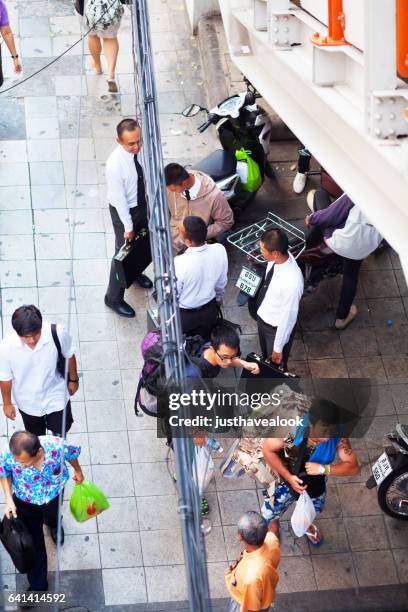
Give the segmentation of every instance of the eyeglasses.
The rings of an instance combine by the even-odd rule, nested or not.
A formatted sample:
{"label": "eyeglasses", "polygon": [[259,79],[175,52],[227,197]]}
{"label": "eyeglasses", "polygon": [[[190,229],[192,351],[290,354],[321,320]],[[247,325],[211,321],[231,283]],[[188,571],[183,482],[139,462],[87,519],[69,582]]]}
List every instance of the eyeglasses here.
{"label": "eyeglasses", "polygon": [[239,351],[233,356],[227,356],[219,354],[217,350],[215,348],[214,350],[215,352],[222,362],[230,362],[239,357],[240,357],[241,353],[241,351]]}

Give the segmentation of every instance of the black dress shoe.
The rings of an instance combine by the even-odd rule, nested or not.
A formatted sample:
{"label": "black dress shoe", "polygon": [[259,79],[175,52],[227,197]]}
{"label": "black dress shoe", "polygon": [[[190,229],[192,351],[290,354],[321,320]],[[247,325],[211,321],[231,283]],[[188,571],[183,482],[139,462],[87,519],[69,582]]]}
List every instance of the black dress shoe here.
{"label": "black dress shoe", "polygon": [[145,289],[150,289],[154,286],[153,285],[152,281],[145,275],[141,274],[136,278],[135,282],[141,287]]}
{"label": "black dress shoe", "polygon": [[[53,541],[56,546],[57,544],[57,534],[58,530],[57,527],[49,527],[50,531],[51,538]],[[61,546],[64,544],[65,538],[65,534],[63,528],[61,524],[60,538],[60,542]]]}
{"label": "black dress shoe", "polygon": [[121,316],[130,318],[135,317],[135,312],[133,308],[123,300],[120,302],[110,302],[106,295],[105,298],[105,305],[112,309],[116,313]]}

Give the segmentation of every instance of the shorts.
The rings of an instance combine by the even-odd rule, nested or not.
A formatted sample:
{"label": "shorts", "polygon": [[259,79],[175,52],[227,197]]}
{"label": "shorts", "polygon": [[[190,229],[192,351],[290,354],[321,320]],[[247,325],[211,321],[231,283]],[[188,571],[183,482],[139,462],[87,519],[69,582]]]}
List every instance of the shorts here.
{"label": "shorts", "polygon": [[[93,29],[89,31],[89,36],[97,36],[100,38],[116,38],[120,27],[120,22],[113,24],[106,29],[102,31],[98,31]],[[86,33],[89,29],[86,20],[83,16],[79,16],[79,19],[82,33]]]}
{"label": "shorts", "polygon": [[[274,505],[272,506],[269,500],[265,499],[265,500],[262,506],[261,512],[264,518],[269,522],[280,518],[292,504],[296,502],[297,500],[292,491],[285,482],[281,482],[276,488],[274,495]],[[321,495],[315,498],[311,498],[317,514],[320,514],[324,507],[326,496],[326,491]]]}

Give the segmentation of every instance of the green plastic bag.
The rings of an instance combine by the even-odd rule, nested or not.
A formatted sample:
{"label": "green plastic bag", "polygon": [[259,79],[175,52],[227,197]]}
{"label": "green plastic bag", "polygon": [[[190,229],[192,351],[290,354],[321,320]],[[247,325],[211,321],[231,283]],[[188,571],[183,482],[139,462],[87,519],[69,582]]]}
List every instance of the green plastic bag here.
{"label": "green plastic bag", "polygon": [[99,514],[109,508],[109,504],[103,492],[94,484],[88,480],[84,480],[81,484],[75,484],[73,492],[70,499],[70,509],[72,514],[76,521],[83,522]]}
{"label": "green plastic bag", "polygon": [[250,192],[254,192],[258,190],[262,183],[262,179],[259,167],[256,161],[251,158],[252,152],[243,147],[236,151],[235,154],[237,161],[237,171],[244,191]]}

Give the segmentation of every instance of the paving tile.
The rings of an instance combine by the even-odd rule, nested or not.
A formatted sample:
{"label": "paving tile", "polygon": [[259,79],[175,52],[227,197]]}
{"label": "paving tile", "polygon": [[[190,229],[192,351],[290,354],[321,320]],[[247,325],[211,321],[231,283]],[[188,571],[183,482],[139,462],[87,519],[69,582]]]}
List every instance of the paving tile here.
{"label": "paving tile", "polygon": [[30,260],[34,259],[34,244],[33,239],[26,235],[2,235],[0,238],[0,260],[19,261],[21,267],[21,262],[25,260]]}
{"label": "paving tile", "polygon": [[90,185],[78,185],[76,189],[73,185],[66,187],[66,196],[69,209],[70,208],[74,208],[78,209],[85,208],[89,209],[92,208],[103,208],[106,206],[106,202],[104,186],[88,184]]}
{"label": "paving tile", "polygon": [[383,356],[382,359],[387,377],[389,383],[399,382],[399,379],[408,379],[408,359],[407,355],[403,354],[404,355],[391,355]]}
{"label": "paving tile", "polygon": [[83,373],[84,386],[84,390],[86,401],[91,400],[107,400],[112,399],[114,400],[121,399],[122,395],[122,388],[120,382],[120,370],[101,370],[99,371],[87,371]]}
{"label": "paving tile", "polygon": [[398,285],[400,293],[401,296],[406,297],[408,296],[408,288],[404,273],[402,270],[394,270],[394,272]]}
{"label": "paving tile", "polygon": [[388,545],[387,533],[383,516],[364,516],[344,519],[344,525],[347,532],[351,550],[354,551],[377,550],[386,549]]}
{"label": "paving tile", "polygon": [[70,243],[68,234],[48,235],[50,234],[36,234],[34,237],[35,242],[36,258],[38,260],[70,259],[71,253]]}
{"label": "paving tile", "polygon": [[105,604],[115,606],[145,603],[147,600],[144,571],[141,566],[136,568],[103,569],[102,573],[105,598]]}
{"label": "paving tile", "polygon": [[315,522],[322,533],[324,538],[324,544],[320,547],[309,546],[312,555],[342,553],[349,551],[349,546],[345,528],[342,522],[337,519],[324,518],[324,513],[321,519],[320,516]]}
{"label": "paving tile", "polygon": [[23,262],[19,261],[9,261],[5,260],[0,262],[0,272],[1,284],[3,288],[14,287],[36,287],[36,277],[35,262],[32,260],[27,260]]}
{"label": "paving tile", "polygon": [[89,210],[79,209],[75,210],[69,209],[71,223],[75,224],[75,229],[76,233],[100,232],[104,232],[104,228],[103,217],[101,211],[96,209]]}
{"label": "paving tile", "polygon": [[34,219],[36,232],[42,234],[68,234],[70,231],[69,218],[67,209],[39,209],[34,211]]}
{"label": "paving tile", "polygon": [[30,177],[32,185],[41,185],[64,184],[64,176],[61,162],[55,161],[40,161],[36,162],[30,162]]}
{"label": "paving tile", "polygon": [[111,369],[109,368],[115,369],[119,368],[118,349],[115,341],[94,341],[92,342],[81,342],[82,369],[86,370]]}
{"label": "paving tile", "polygon": [[71,400],[74,423],[70,431],[72,433],[87,433],[87,425],[85,405],[83,401],[76,401],[76,395],[74,395]]}
{"label": "paving tile", "polygon": [[[39,139],[35,140],[27,140],[28,158],[28,162],[53,162],[49,172],[53,178],[58,178],[58,184],[63,184],[63,175],[60,168],[56,172],[55,168],[56,168],[55,164],[61,162],[61,151],[60,142],[56,139],[46,139],[42,140]],[[38,169],[34,169],[35,183],[33,179],[31,184],[45,184],[41,178],[41,182],[37,181],[39,173]],[[33,166],[30,165],[31,176],[33,177]],[[40,178],[47,174],[42,172]],[[54,179],[54,184],[57,183]],[[49,182],[53,183],[51,179]]]}
{"label": "paving tile", "polygon": [[378,298],[385,297],[387,298],[399,295],[398,285],[393,270],[381,271],[377,270],[375,271],[361,271],[360,277],[363,285],[365,294],[367,298]]}
{"label": "paving tile", "polygon": [[134,398],[136,393],[137,385],[139,380],[141,369],[129,369],[123,370],[122,368],[121,372],[121,376],[123,392],[123,398]]}
{"label": "paving tile", "polygon": [[365,487],[365,484],[361,483],[342,484],[338,483],[337,488],[343,514],[344,517],[354,517],[376,515],[382,514],[378,505],[377,498],[377,491],[374,489],[370,490]]}
{"label": "paving tile", "polygon": [[312,377],[315,378],[348,378],[348,375],[346,363],[344,359],[318,359],[308,361]]}
{"label": "paving tile", "polygon": [[126,341],[118,341],[118,346],[120,366],[122,368],[139,368],[143,367],[143,359],[138,347],[135,343],[133,337],[132,340]]}
{"label": "paving tile", "polygon": [[101,285],[91,286],[92,287],[82,286],[76,287],[76,295],[77,311],[82,315],[89,315],[87,319],[92,320],[91,315],[102,315],[109,316],[111,320],[109,327],[101,331],[102,336],[93,338],[87,337],[82,338],[86,340],[98,339],[111,340],[115,338],[115,320],[117,316],[105,305],[104,300],[106,292],[106,286]]}
{"label": "paving tile", "polygon": [[110,465],[94,465],[92,468],[92,472],[94,481],[104,492],[108,498],[115,497],[115,498],[130,497],[134,496],[134,491],[132,473],[130,464],[114,464]]}
{"label": "paving tile", "polygon": [[353,553],[354,564],[359,586],[376,586],[384,584],[395,584],[399,582],[394,560],[392,553],[388,550],[383,550],[379,551],[375,551],[359,552]]}
{"label": "paving tile", "polygon": [[57,118],[55,117],[44,118],[40,117],[34,117],[27,120],[27,137],[30,139],[54,139],[59,138],[59,127]]}
{"label": "paving tile", "polygon": [[[126,430],[126,424],[125,409],[121,400],[102,400],[98,401],[86,401],[86,407],[88,430],[90,432],[104,431],[108,432]],[[84,360],[83,353],[81,350],[82,360]]]}
{"label": "paving tile", "polygon": [[30,188],[27,186],[2,186],[0,189],[0,210],[9,210],[16,211],[19,209],[31,209],[30,196]]}
{"label": "paving tile", "polygon": [[165,462],[156,462],[154,463],[140,463],[134,464],[133,469],[134,486],[137,498],[138,497],[157,495],[169,495],[174,494],[174,483],[167,469]]}
{"label": "paving tile", "polygon": [[371,318],[374,324],[380,326],[385,326],[388,321],[392,321],[393,325],[402,324],[406,324],[408,321],[404,308],[402,300],[400,297],[386,297],[388,298],[369,299],[368,304]]}
{"label": "paving tile", "polygon": [[147,593],[149,602],[184,601],[188,599],[185,569],[185,565],[163,565],[165,566],[149,567],[145,567]]}
{"label": "paving tile", "polygon": [[34,57],[42,57],[47,58],[51,56],[51,40],[46,36],[40,36],[36,37],[32,37],[22,38],[20,41],[20,51],[23,58]]}
{"label": "paving tile", "polygon": [[98,183],[97,165],[95,161],[91,160],[83,161],[70,160],[63,162],[64,168],[65,183],[68,185],[75,185],[79,184],[84,185],[93,185]]}
{"label": "paving tile", "polygon": [[402,584],[408,583],[408,559],[406,553],[406,551],[402,550],[394,550],[392,551],[397,572],[399,580]]}
{"label": "paving tile", "polygon": [[141,531],[159,530],[163,528],[172,529],[180,529],[180,517],[177,510],[177,499],[174,488],[174,494],[170,495],[163,495],[140,497],[137,498],[137,508],[140,526]]}
{"label": "paving tile", "polygon": [[165,461],[168,452],[168,448],[165,443],[165,439],[158,439],[156,429],[151,430],[129,431],[129,438],[130,450],[133,464],[139,461],[147,463],[150,462]]}
{"label": "paving tile", "polygon": [[346,357],[374,356],[379,354],[379,350],[374,329],[368,327],[366,328],[359,329],[357,334],[355,329],[347,328],[339,333],[339,337],[343,354]]}
{"label": "paving tile", "polygon": [[181,531],[179,529],[146,531],[141,531],[140,534],[143,553],[143,559],[145,566],[154,566],[167,565],[172,563],[179,564],[183,563],[184,558]]}
{"label": "paving tile", "polygon": [[55,80],[56,96],[86,96],[87,94],[86,79],[76,75],[74,76],[56,76]]}
{"label": "paving tile", "polygon": [[334,330],[330,330],[326,331],[321,331],[317,334],[313,332],[304,332],[303,337],[305,343],[307,355],[309,359],[337,358],[342,356],[342,352],[338,332]]}
{"label": "paving tile", "polygon": [[86,259],[90,258],[94,259],[101,258],[101,259],[106,258],[106,251],[105,236],[101,233],[75,233],[74,258],[77,259]]}
{"label": "paving tile", "polygon": [[224,491],[218,492],[218,496],[220,507],[221,517],[223,525],[235,525],[243,513],[249,510],[259,511],[259,504],[256,492],[251,490],[247,490],[244,495],[241,491]]}
{"label": "paving tile", "polygon": [[[60,568],[62,571],[69,570],[80,570],[99,569],[101,566],[98,538],[97,534],[88,534],[86,535],[66,535],[65,539],[65,543],[60,552]],[[49,570],[53,571],[55,568],[55,556],[50,558],[48,554],[49,564]],[[55,553],[55,545],[53,548]]]}
{"label": "paving tile", "polygon": [[30,288],[15,288],[3,289],[1,290],[2,302],[2,315],[11,315],[19,307],[26,304],[35,304],[38,308],[38,290],[35,286]]}
{"label": "paving tile", "polygon": [[353,588],[357,586],[357,582],[353,566],[352,554],[342,553],[313,556],[312,561],[318,590]]}
{"label": "paving tile", "polygon": [[21,37],[38,36],[49,37],[49,19],[46,17],[32,17],[30,18],[21,18],[19,24]]}
{"label": "paving tile", "polygon": [[27,162],[27,151],[26,142],[22,140],[0,140],[0,159],[2,164],[10,163]]}
{"label": "paving tile", "polygon": [[2,99],[2,113],[0,119],[0,138],[3,140],[13,140],[17,139],[22,140],[26,138],[26,130],[24,108],[24,100],[8,99],[3,96]]}
{"label": "paving tile", "polygon": [[57,117],[57,105],[55,96],[39,96],[31,97],[29,96],[24,98],[24,101],[26,116],[30,119],[42,117],[44,118]]}
{"label": "paving tile", "polygon": [[76,286],[83,286],[92,287],[98,285],[103,285],[105,289],[108,282],[110,267],[110,262],[104,259],[87,260],[74,261],[74,278]]}
{"label": "paving tile", "polygon": [[0,186],[24,186],[29,185],[28,163],[8,163],[0,165]]}
{"label": "paving tile", "polygon": [[156,419],[145,414],[140,410],[138,416],[135,415],[134,406],[134,398],[125,398],[125,408],[127,427],[128,431],[135,430],[145,430],[152,429],[157,430],[157,419]]}
{"label": "paving tile", "polygon": [[[52,185],[36,185],[31,187],[32,203],[32,207],[35,209],[47,209],[66,208],[67,204],[65,194],[65,189],[63,184],[56,184]],[[43,143],[41,140],[40,148],[41,150]],[[38,150],[38,148],[34,145],[33,149]],[[29,149],[31,141],[28,142]]]}
{"label": "paving tile", "polygon": [[369,357],[365,357],[362,361],[361,357],[349,358],[346,359],[346,364],[350,378],[366,378],[378,382],[387,382],[387,379],[382,359],[380,356],[371,356]]}
{"label": "paving tile", "polygon": [[78,139],[74,138],[67,139],[63,137],[60,141],[61,145],[62,157],[63,161],[74,161],[78,158],[80,160],[91,160],[95,159],[95,145],[93,139],[89,138],[79,138],[79,144]]}
{"label": "paving tile", "polygon": [[110,498],[108,499],[110,506],[108,510],[100,514],[96,519],[99,533],[134,532],[139,530],[138,511],[135,498],[131,497],[127,498]]}
{"label": "paving tile", "polygon": [[384,515],[385,522],[390,543],[391,547],[396,549],[403,548],[408,548],[408,523],[403,521],[397,520],[391,517]]}
{"label": "paving tile", "polygon": [[[227,557],[226,546],[225,544],[223,530],[221,526],[212,526],[211,530],[205,537],[205,541],[207,560],[209,563],[218,562],[224,562],[227,567]],[[220,574],[224,580],[224,574],[226,567],[224,567],[224,572]]]}
{"label": "paving tile", "polygon": [[63,516],[63,524],[64,530],[66,535],[79,535],[96,534],[97,532],[96,518],[91,518],[84,522],[80,523],[75,520],[71,513],[70,508],[70,501],[64,501],[62,510]]}
{"label": "paving tile", "polygon": [[354,390],[354,396],[356,400],[356,404],[361,406],[364,410],[363,414],[367,416],[371,415],[375,416],[394,415],[395,413],[392,390],[391,386],[387,385],[380,385],[374,384],[370,386],[368,400],[367,397],[367,389],[356,387]]}
{"label": "paving tile", "polygon": [[[317,589],[311,557],[286,557],[279,567],[279,581],[277,591],[281,593],[310,591]],[[321,557],[317,557],[313,559],[313,564],[318,559]]]}
{"label": "paving tile", "polygon": [[0,550],[0,559],[2,571],[2,576],[6,574],[14,575],[15,573],[15,569],[12,561],[11,558],[7,552],[2,546]]}
{"label": "paving tile", "polygon": [[[92,315],[88,314],[78,314],[79,333],[81,342],[86,341],[111,341],[115,340],[115,330],[113,320],[113,316],[110,312]],[[104,399],[102,398],[93,398],[96,399]],[[99,364],[103,367],[103,363]]]}
{"label": "paving tile", "polygon": [[99,534],[99,540],[101,555],[102,568],[131,567],[142,566],[142,555],[141,550],[140,537],[138,532],[126,532],[124,533],[103,533]]}
{"label": "paving tile", "polygon": [[97,432],[89,433],[90,453],[92,464],[105,464],[126,463],[130,462],[130,457],[128,437],[128,432],[124,431],[112,431],[108,432]]}
{"label": "paving tile", "polygon": [[79,20],[76,14],[75,15],[63,16],[51,16],[50,21],[50,29],[53,34],[81,34],[81,28]]}
{"label": "paving tile", "polygon": [[395,324],[395,325],[380,327],[376,327],[375,331],[380,354],[383,355],[393,355],[397,353],[408,353],[408,325],[403,325]]}
{"label": "paving tile", "polygon": [[70,287],[43,287],[38,289],[39,299],[39,307],[42,313],[47,315],[68,313],[71,312],[75,313],[75,299]]}
{"label": "paving tile", "polygon": [[[80,55],[82,52],[82,44],[80,43],[75,46],[73,46],[78,40],[78,35],[69,35],[67,36],[57,36],[53,37],[52,42],[52,56],[58,56],[62,53],[67,51],[66,55]],[[67,50],[72,47],[69,51]]]}
{"label": "paving tile", "polygon": [[70,286],[72,282],[71,271],[71,261],[63,259],[61,260],[41,260],[37,262],[38,287],[61,286]]}
{"label": "paving tile", "polygon": [[393,400],[397,414],[404,414],[408,413],[408,384],[401,381],[400,384],[394,384],[390,385]]}

